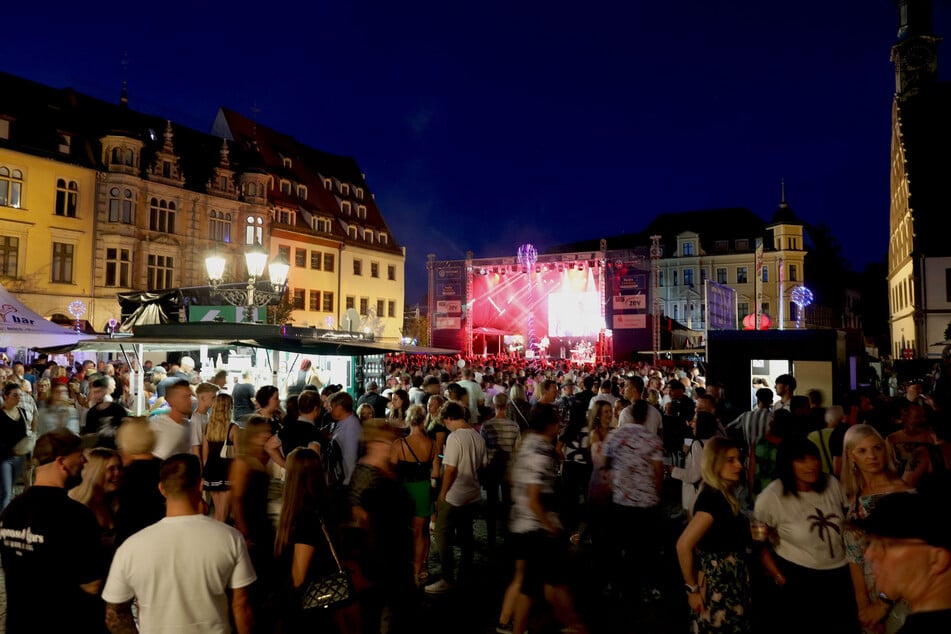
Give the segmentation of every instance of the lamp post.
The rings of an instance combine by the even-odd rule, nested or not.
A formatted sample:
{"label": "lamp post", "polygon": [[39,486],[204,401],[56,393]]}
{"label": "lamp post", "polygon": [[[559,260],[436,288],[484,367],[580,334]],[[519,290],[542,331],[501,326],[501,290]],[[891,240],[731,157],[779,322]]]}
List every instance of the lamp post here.
{"label": "lamp post", "polygon": [[[245,321],[253,321],[252,314],[254,307],[262,307],[281,297],[285,291],[289,268],[289,263],[283,255],[279,255],[267,266],[267,253],[260,244],[256,243],[248,248],[245,253],[248,275],[246,288],[221,288],[226,262],[225,258],[216,254],[206,257],[205,262],[212,295],[222,297],[229,305],[245,308]],[[264,274],[267,267],[271,290],[261,290],[256,287],[257,279]]]}

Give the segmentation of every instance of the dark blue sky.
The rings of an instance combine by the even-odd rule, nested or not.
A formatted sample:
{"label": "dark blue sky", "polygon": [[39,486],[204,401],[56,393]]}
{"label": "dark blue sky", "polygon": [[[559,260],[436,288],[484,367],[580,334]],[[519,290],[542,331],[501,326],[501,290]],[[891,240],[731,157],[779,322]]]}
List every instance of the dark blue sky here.
{"label": "dark blue sky", "polygon": [[[320,149],[356,156],[396,238],[407,247],[407,303],[417,302],[425,291],[425,255],[433,250],[439,259],[513,254],[520,243],[530,240],[539,246],[641,230],[657,213],[744,205],[768,220],[779,202],[780,178],[786,178],[788,202],[804,220],[829,223],[856,269],[884,256],[887,242],[889,131],[894,75],[888,54],[898,27],[892,0],[779,1],[745,0],[624,1],[392,2],[168,2],[144,5],[128,2],[17,3],[6,9],[0,57],[1,69],[58,87],[69,86],[108,100],[118,99],[126,50],[131,106],[207,131],[220,104],[249,115],[256,103],[259,121]],[[935,31],[951,35],[949,0],[935,0]]]}

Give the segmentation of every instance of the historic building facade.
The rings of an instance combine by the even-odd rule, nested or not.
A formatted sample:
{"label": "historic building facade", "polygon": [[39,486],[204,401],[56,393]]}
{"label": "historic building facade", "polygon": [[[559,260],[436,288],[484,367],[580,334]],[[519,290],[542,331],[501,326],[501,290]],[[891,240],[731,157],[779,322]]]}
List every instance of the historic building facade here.
{"label": "historic building facade", "polygon": [[897,4],[899,20],[898,42],[892,48],[891,58],[895,66],[896,86],[892,110],[888,271],[889,322],[891,337],[891,353],[895,358],[940,357],[946,330],[951,322],[951,247],[939,227],[944,226],[948,201],[946,182],[951,165],[948,150],[951,143],[951,85],[937,81],[938,71],[937,46],[940,40],[932,31],[931,0],[899,0]]}
{"label": "historic building facade", "polygon": [[[346,296],[368,297],[360,325],[383,337],[397,339],[402,321],[404,251],[392,236],[354,159],[321,152],[222,108],[209,135],[130,108],[124,92],[119,104],[110,104],[66,89],[55,89],[6,74],[0,76],[0,130],[0,281],[41,315],[66,314],[68,303],[79,299],[87,305],[86,318],[97,332],[121,315],[115,294],[136,290],[160,291],[208,286],[205,257],[214,254],[226,258],[224,283],[247,281],[243,250],[260,243],[273,258],[283,254],[291,265],[288,286],[295,325],[339,326]],[[354,274],[354,264],[342,265],[347,256],[366,261],[367,278]]]}

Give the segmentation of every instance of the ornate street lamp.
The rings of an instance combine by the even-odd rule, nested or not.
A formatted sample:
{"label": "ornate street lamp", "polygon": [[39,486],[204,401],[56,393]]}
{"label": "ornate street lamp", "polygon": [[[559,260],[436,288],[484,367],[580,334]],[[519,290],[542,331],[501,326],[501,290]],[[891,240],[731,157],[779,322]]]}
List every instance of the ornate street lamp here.
{"label": "ornate street lamp", "polygon": [[[246,288],[221,288],[226,264],[226,259],[216,254],[206,257],[205,262],[212,295],[222,297],[229,305],[245,308],[245,321],[252,321],[253,308],[265,306],[280,298],[285,293],[289,263],[283,255],[279,255],[267,265],[267,253],[260,244],[256,243],[247,249],[245,253],[248,275]],[[267,267],[271,290],[261,290],[256,287],[257,279],[264,274]]]}

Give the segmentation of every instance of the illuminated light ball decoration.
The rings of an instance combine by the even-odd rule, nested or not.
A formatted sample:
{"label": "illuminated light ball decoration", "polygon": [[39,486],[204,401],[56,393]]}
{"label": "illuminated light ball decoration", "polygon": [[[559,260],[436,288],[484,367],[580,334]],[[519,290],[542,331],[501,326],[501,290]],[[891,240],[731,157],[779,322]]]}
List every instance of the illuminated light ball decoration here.
{"label": "illuminated light ball decoration", "polygon": [[534,280],[531,275],[538,258],[538,253],[536,248],[529,242],[518,247],[517,254],[517,259],[529,276],[529,305],[527,331],[528,349],[533,350],[537,345],[533,312],[534,308]]}
{"label": "illuminated light ball decoration", "polygon": [[795,288],[791,291],[791,298],[793,302],[797,307],[797,315],[796,324],[797,328],[801,328],[804,309],[813,303],[814,299],[814,295],[811,290],[804,286],[800,285]]}
{"label": "illuminated light ball decoration", "polygon": [[81,331],[80,317],[87,311],[85,303],[79,300],[75,300],[68,305],[68,312],[72,315],[75,320],[75,331],[80,334]]}

